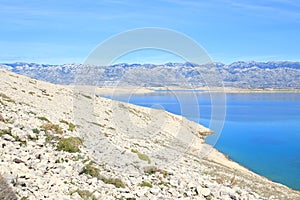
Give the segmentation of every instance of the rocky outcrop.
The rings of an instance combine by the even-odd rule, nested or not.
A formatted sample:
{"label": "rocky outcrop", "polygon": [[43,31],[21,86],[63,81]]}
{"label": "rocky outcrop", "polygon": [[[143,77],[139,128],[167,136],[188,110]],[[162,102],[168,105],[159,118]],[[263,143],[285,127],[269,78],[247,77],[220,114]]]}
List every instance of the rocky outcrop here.
{"label": "rocky outcrop", "polygon": [[[10,188],[19,199],[223,199],[300,199],[300,193],[284,186],[270,181],[256,174],[229,160],[222,154],[204,142],[205,135],[212,133],[208,129],[183,118],[164,111],[145,108],[94,96],[69,87],[61,86],[35,80],[6,71],[0,69],[0,111],[2,118],[0,122],[0,174],[10,186],[4,188],[0,177],[0,195]],[[93,113],[87,113],[88,109],[79,109],[89,105],[93,106]]]}

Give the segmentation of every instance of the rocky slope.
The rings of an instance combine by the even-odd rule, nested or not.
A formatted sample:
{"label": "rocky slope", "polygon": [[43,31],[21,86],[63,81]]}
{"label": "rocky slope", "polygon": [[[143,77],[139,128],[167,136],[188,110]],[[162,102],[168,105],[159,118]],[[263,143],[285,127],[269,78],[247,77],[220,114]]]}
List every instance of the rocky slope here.
{"label": "rocky slope", "polygon": [[[140,107],[110,100],[86,93],[84,88],[78,89],[48,83],[32,79],[6,71],[0,69],[0,199],[135,199],[273,199],[300,199],[300,193],[255,174],[230,160],[210,146],[204,143],[204,137],[212,132],[206,128],[175,115],[163,111]],[[88,113],[89,109],[83,106],[92,106],[92,113]]]}
{"label": "rocky slope", "polygon": [[[219,80],[223,82],[226,87],[251,88],[300,88],[300,62],[256,62],[236,62],[228,65],[221,63],[213,63],[214,67],[218,70],[218,74],[210,72],[211,66],[207,65],[197,65],[189,63],[168,63],[164,65],[140,64],[120,64],[102,67],[96,66],[92,67],[96,75],[95,80],[96,84],[100,86],[115,85],[120,83],[127,85],[133,85],[153,87],[162,86],[174,86],[185,87],[189,86],[198,87],[206,86],[207,80]],[[77,74],[79,74],[84,65],[76,64],[54,65],[27,63],[15,63],[11,64],[0,64],[0,68],[8,70],[34,78],[58,84],[72,84],[76,83]],[[207,77],[207,73],[212,76]]]}

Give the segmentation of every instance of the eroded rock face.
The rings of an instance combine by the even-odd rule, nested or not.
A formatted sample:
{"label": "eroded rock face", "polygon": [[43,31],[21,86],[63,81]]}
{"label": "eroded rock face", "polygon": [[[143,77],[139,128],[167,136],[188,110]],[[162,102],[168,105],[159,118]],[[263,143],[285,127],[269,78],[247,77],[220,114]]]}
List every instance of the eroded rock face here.
{"label": "eroded rock face", "polygon": [[[204,137],[211,131],[206,128],[175,115],[165,112],[158,112],[150,109],[113,101],[98,97],[93,98],[94,106],[93,121],[89,121],[84,112],[79,117],[83,119],[80,124],[74,118],[74,111],[73,102],[78,98],[89,100],[90,97],[77,94],[68,88],[34,80],[8,72],[0,70],[0,112],[4,120],[0,120],[0,176],[0,199],[14,199],[13,195],[17,195],[17,199],[114,199],[118,198],[155,199],[260,199],[300,199],[299,193],[279,184],[274,183],[253,173],[233,162],[204,142]],[[185,137],[178,137],[178,129],[183,133]],[[171,159],[174,153],[178,159]],[[203,152],[210,153],[204,156]],[[164,121],[164,126],[159,125]],[[7,186],[2,176],[7,182]]]}

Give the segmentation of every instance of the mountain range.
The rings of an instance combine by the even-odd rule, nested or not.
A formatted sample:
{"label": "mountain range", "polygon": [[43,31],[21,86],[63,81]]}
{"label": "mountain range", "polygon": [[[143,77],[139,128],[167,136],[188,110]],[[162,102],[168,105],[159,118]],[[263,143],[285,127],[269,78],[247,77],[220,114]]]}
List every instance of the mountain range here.
{"label": "mountain range", "polygon": [[52,65],[46,64],[24,63],[20,62],[8,64],[0,64],[0,68],[33,78],[57,84],[67,85],[80,84],[91,84],[100,86],[123,85],[129,85],[151,87],[163,86],[193,87],[215,86],[221,86],[237,88],[251,88],[249,89],[266,88],[285,89],[300,88],[300,62],[290,62],[286,61],[270,62],[245,62],[239,61],[228,65],[218,62],[202,65],[190,63],[167,63],[163,65],[145,64],[128,64],[124,63],[107,66],[92,66],[80,64],[72,64]]}

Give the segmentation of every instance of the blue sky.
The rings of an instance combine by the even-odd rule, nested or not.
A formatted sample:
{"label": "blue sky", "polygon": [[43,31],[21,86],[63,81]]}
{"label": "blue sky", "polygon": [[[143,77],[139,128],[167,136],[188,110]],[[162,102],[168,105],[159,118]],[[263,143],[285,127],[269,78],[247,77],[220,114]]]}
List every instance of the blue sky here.
{"label": "blue sky", "polygon": [[[21,61],[30,62],[58,64],[67,63],[83,63],[88,54],[100,43],[111,36],[130,29],[149,27],[158,27],[176,30],[192,38],[204,47],[214,61],[229,63],[239,60],[247,61],[252,60],[260,61],[281,60],[300,61],[300,3],[296,0],[246,0],[242,1],[234,0],[212,0],[208,1],[178,0],[154,0],[150,1],[124,0],[66,0],[62,1],[46,0],[41,1],[23,0],[13,0],[7,1],[0,0],[0,24],[1,28],[0,47],[0,63]],[[133,54],[121,58],[120,62],[124,61],[157,63],[168,61],[177,61],[177,58],[160,52],[148,52],[137,55]]]}

